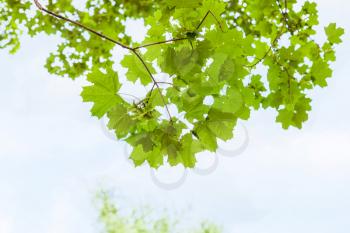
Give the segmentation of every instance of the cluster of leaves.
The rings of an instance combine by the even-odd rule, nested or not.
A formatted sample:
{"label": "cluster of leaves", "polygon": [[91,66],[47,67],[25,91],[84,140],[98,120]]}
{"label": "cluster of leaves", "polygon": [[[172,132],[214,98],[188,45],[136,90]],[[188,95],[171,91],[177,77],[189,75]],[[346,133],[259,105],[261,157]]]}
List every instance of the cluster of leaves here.
{"label": "cluster of leaves", "polygon": [[22,32],[19,26],[20,24],[24,23],[27,19],[26,11],[30,8],[30,3],[28,2],[24,4],[20,1],[6,0],[2,0],[0,3],[0,49],[6,48],[10,48],[10,53],[15,53],[18,49],[20,45],[19,41],[19,37]]}
{"label": "cluster of leaves", "polygon": [[166,215],[157,218],[151,210],[145,208],[132,211],[131,214],[122,214],[119,208],[113,203],[108,195],[103,193],[98,197],[101,203],[100,208],[99,218],[104,228],[104,232],[109,233],[181,233],[220,233],[222,232],[220,228],[212,223],[206,222],[201,223],[199,227],[188,229],[184,229],[180,225],[181,222],[172,220],[171,218]]}
{"label": "cluster of leaves", "polygon": [[[233,138],[233,129],[239,119],[245,120],[249,119],[251,111],[263,108],[274,108],[278,113],[276,120],[286,129],[291,126],[301,128],[303,123],[308,119],[308,113],[311,109],[311,100],[306,93],[318,86],[325,87],[332,74],[330,63],[335,61],[334,45],[339,44],[344,31],[333,23],[324,28],[328,39],[324,44],[319,44],[312,38],[316,33],[315,28],[319,23],[316,3],[306,1],[298,9],[296,0],[241,0],[237,1],[217,0],[162,0],[156,1],[88,0],[84,10],[77,10],[70,0],[58,1],[49,1],[49,5],[41,10],[48,14],[39,13],[33,17],[25,17],[24,12],[30,8],[27,4],[10,4],[17,1],[0,0],[9,11],[6,10],[4,24],[11,28],[17,28],[19,24],[25,25],[29,34],[33,36],[41,32],[60,35],[63,39],[56,52],[52,53],[48,59],[46,66],[51,73],[62,76],[67,76],[73,79],[86,75],[91,85],[83,89],[82,95],[84,102],[93,102],[92,115],[100,118],[106,115],[109,119],[108,127],[115,132],[118,138],[127,142],[134,148],[130,156],[136,166],[146,162],[153,167],[160,167],[166,160],[172,165],[182,164],[186,167],[194,167],[196,162],[196,154],[207,150],[215,153],[218,146],[218,140],[226,141]],[[120,64],[127,69],[126,77],[129,82],[144,86],[148,91],[147,95],[128,102],[120,91],[124,83],[120,82],[111,51],[116,46],[120,46],[129,51]],[[132,42],[125,32],[125,22],[126,18],[143,19],[149,29],[145,40],[140,44]],[[0,38],[0,42],[10,40],[4,46],[18,47],[18,29],[5,29],[8,37]],[[167,74],[167,82],[162,82],[156,79],[156,74]],[[175,116],[175,112],[182,113],[183,117]],[[266,75],[258,71],[267,70]]]}

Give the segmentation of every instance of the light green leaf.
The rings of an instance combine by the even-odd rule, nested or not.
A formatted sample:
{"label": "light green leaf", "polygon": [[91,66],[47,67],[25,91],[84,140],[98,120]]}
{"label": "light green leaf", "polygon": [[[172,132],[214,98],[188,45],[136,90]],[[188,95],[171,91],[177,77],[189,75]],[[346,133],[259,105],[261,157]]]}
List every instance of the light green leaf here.
{"label": "light green leaf", "polygon": [[119,139],[123,138],[128,135],[131,129],[136,123],[128,113],[127,108],[125,108],[122,104],[118,104],[110,111],[107,113],[109,119],[108,128],[115,131],[116,134]]}
{"label": "light green leaf", "polygon": [[342,42],[341,36],[345,33],[345,32],[343,28],[337,28],[336,24],[334,23],[332,23],[325,27],[325,31],[327,35],[328,39],[329,42],[331,43],[338,44]]}
{"label": "light green leaf", "polygon": [[81,95],[84,102],[93,102],[94,104],[91,110],[92,115],[101,118],[112,108],[123,101],[117,94],[118,91],[121,86],[119,82],[117,73],[111,69],[107,69],[107,72],[102,72],[99,68],[95,68],[88,76],[87,80],[94,85],[84,87]]}
{"label": "light green leaf", "polygon": [[[147,71],[147,70],[140,60],[136,57],[138,56],[131,54],[133,55],[126,55],[121,63],[124,67],[128,69],[126,75],[129,81],[136,82],[139,78],[143,85],[148,85],[146,84],[152,83],[152,79]],[[147,66],[151,73],[154,73],[155,71],[151,63],[146,63]]]}

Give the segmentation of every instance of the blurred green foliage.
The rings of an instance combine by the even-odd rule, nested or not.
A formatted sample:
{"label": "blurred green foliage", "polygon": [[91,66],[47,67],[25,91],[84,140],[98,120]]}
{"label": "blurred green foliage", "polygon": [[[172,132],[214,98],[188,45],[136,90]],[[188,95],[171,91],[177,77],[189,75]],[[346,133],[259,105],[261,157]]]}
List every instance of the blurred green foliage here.
{"label": "blurred green foliage", "polygon": [[211,223],[207,222],[203,222],[197,226],[194,227],[190,226],[189,227],[181,226],[181,221],[174,220],[170,217],[165,214],[162,216],[154,217],[153,212],[148,208],[141,208],[137,210],[133,210],[130,214],[122,214],[119,208],[112,202],[110,197],[105,193],[99,193],[98,200],[100,204],[99,216],[99,220],[102,224],[105,233],[220,233],[222,232],[221,228]]}

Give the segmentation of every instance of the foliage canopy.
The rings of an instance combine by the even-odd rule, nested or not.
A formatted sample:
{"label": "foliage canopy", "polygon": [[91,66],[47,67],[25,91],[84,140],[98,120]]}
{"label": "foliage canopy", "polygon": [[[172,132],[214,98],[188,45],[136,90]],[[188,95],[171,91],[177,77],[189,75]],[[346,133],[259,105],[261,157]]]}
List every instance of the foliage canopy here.
{"label": "foliage canopy", "polygon": [[[78,9],[71,0],[49,0],[45,7],[36,1],[0,0],[0,48],[9,48],[13,54],[19,47],[19,36],[23,30],[32,36],[42,33],[58,35],[64,40],[47,59],[46,67],[50,73],[75,79],[86,76],[91,85],[83,88],[82,94],[83,102],[93,102],[91,114],[99,118],[105,116],[109,118],[108,128],[115,131],[118,138],[127,142],[133,147],[131,158],[137,166],[146,162],[152,167],[160,167],[166,158],[171,165],[182,164],[186,167],[195,167],[196,154],[202,151],[216,151],[219,139],[226,141],[233,138],[233,129],[239,119],[248,120],[252,110],[272,108],[277,110],[276,121],[286,129],[290,126],[300,128],[307,119],[311,101],[307,94],[316,87],[326,87],[328,78],[332,76],[331,62],[336,60],[334,46],[340,43],[344,30],[333,23],[324,28],[328,40],[321,45],[314,40],[315,28],[319,23],[316,3],[306,1],[301,3],[294,0],[171,0],[87,0],[84,10]],[[115,46],[123,47],[128,52],[120,64],[127,69],[126,78],[131,84],[144,86],[148,92],[130,102],[120,90],[125,84],[119,78],[113,54]],[[141,44],[132,41],[125,31],[126,19],[143,19],[148,29],[146,37]],[[41,11],[31,14],[35,3]],[[167,75],[166,81],[158,80],[159,74]],[[183,117],[175,117],[176,113],[183,113]]]}

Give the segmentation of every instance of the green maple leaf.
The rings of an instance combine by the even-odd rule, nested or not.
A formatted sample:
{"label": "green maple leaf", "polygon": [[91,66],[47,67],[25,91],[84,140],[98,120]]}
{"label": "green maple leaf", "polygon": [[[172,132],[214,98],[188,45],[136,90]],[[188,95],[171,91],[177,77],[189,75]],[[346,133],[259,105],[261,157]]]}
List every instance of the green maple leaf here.
{"label": "green maple leaf", "polygon": [[81,95],[84,102],[93,102],[93,106],[91,110],[92,115],[99,118],[103,117],[106,113],[119,103],[123,101],[117,94],[118,91],[121,86],[119,82],[118,76],[116,72],[111,69],[107,69],[106,73],[102,72],[99,68],[95,68],[88,76],[87,80],[94,85],[84,87]]}
{"label": "green maple leaf", "polygon": [[286,129],[288,129],[292,124],[293,126],[293,121],[294,113],[291,111],[287,109],[281,109],[283,110],[279,110],[279,113],[276,119],[276,123],[277,122],[281,123],[283,128]]}
{"label": "green maple leaf", "polygon": [[108,127],[109,129],[114,130],[118,138],[123,138],[127,136],[131,130],[131,129],[136,123],[128,113],[128,109],[121,104],[118,104],[111,110],[107,113],[109,120]]}
{"label": "green maple leaf", "polygon": [[141,166],[146,160],[150,165],[151,167],[156,168],[157,168],[163,164],[163,157],[162,157],[160,152],[160,148],[158,147],[153,148],[151,151],[145,152],[142,146],[140,145],[135,147],[134,148],[134,149],[130,156],[130,159],[134,161],[135,166]]}
{"label": "green maple leaf", "polygon": [[218,146],[217,141],[216,135],[213,133],[206,123],[200,123],[199,125],[198,123],[194,129],[196,136],[198,136],[200,142],[203,147],[210,151],[215,152]]}
{"label": "green maple leaf", "polygon": [[213,107],[227,113],[235,113],[239,111],[242,108],[243,104],[243,100],[242,95],[241,95],[239,90],[235,88],[232,88],[227,91],[227,94],[216,99],[214,104]]}
{"label": "green maple leaf", "polygon": [[193,168],[195,165],[197,160],[196,159],[195,154],[201,151],[202,149],[202,147],[199,141],[194,139],[192,135],[191,134],[187,134],[183,136],[181,140],[181,152],[180,150],[181,156],[181,160],[184,166],[189,168]]}
{"label": "green maple leaf", "polygon": [[[128,69],[126,75],[129,81],[136,82],[139,78],[143,85],[146,85],[153,82],[149,74],[140,60],[136,56],[132,54],[133,55],[129,55],[125,56],[121,64]],[[150,72],[154,73],[155,71],[151,64],[147,63],[147,65],[150,70]]]}
{"label": "green maple leaf", "polygon": [[327,86],[327,82],[326,79],[332,76],[332,71],[329,67],[328,63],[321,60],[317,60],[313,65],[311,69],[311,73],[312,77],[314,77],[315,81],[314,79],[315,84],[320,85],[318,86],[323,87]]}
{"label": "green maple leaf", "polygon": [[328,38],[328,41],[331,43],[338,44],[342,42],[341,37],[345,32],[343,28],[337,28],[336,24],[334,23],[332,23],[325,27],[325,31]]}
{"label": "green maple leaf", "polygon": [[225,141],[230,140],[233,136],[233,129],[236,124],[236,119],[233,114],[221,112],[213,108],[208,114],[207,126],[215,136]]}

